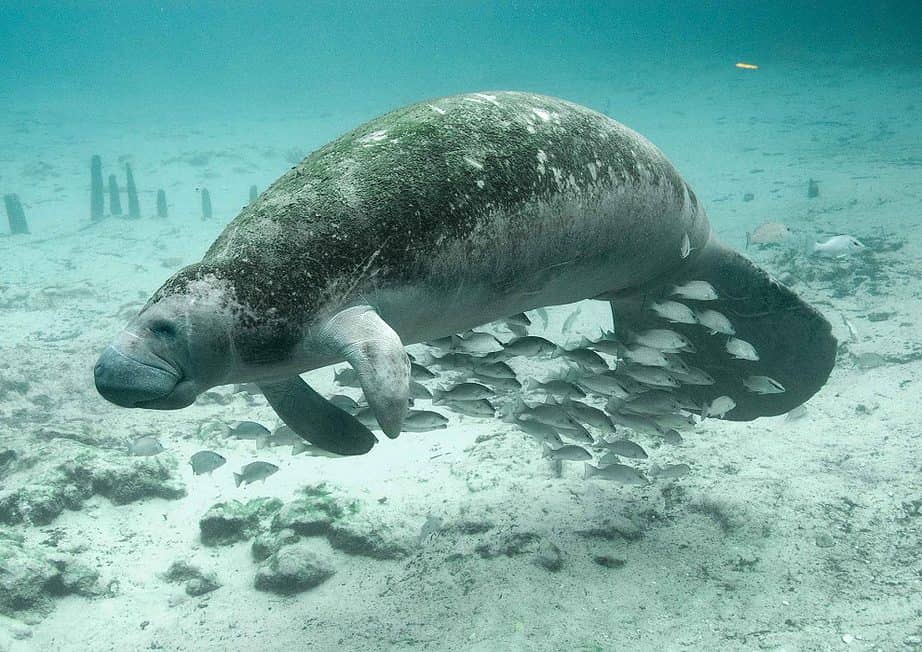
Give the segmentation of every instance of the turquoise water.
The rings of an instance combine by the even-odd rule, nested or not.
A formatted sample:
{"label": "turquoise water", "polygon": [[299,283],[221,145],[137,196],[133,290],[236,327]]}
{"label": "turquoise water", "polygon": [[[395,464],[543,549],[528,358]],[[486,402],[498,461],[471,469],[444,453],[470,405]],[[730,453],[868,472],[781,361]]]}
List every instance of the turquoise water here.
{"label": "turquoise water", "polygon": [[[429,650],[922,650],[922,475],[918,408],[922,181],[922,11],[918,3],[254,2],[13,2],[0,3],[0,253],[0,650],[424,649]],[[406,340],[413,328],[430,335],[406,348],[415,359],[412,416],[397,439],[383,436],[377,407],[361,409],[366,394],[350,366],[296,368],[320,396],[301,394],[295,403],[328,433],[328,398],[349,412],[350,433],[373,431],[379,443],[366,455],[330,456],[346,435],[306,443],[258,374],[228,376],[177,410],[124,409],[112,383],[150,392],[164,377],[123,365],[135,336],[114,340],[169,277],[196,263],[242,210],[282,211],[268,187],[324,144],[393,109],[424,101],[429,119],[469,103],[491,117],[509,90],[563,98],[621,122],[652,141],[685,179],[710,221],[711,233],[792,290],[790,295],[742,263],[675,272],[705,259],[707,232],[684,226],[656,231],[617,250],[625,277],[652,268],[670,282],[646,279],[641,302],[585,300],[598,275],[587,265],[575,281],[564,272],[573,261],[551,259],[539,279],[566,279],[573,304],[519,306],[525,317],[494,313],[476,334],[428,331],[404,315],[431,301],[439,307],[420,312],[423,327],[482,310],[473,288],[459,283],[453,305],[422,295],[385,317]],[[514,284],[541,247],[511,247],[490,278]],[[256,357],[278,353],[245,336],[188,356],[228,359],[249,347]],[[493,193],[489,159],[461,156],[462,177]],[[637,338],[651,326],[689,334],[697,350]],[[672,287],[704,276],[717,287],[717,299],[681,295]],[[167,324],[202,334],[221,305]],[[359,132],[355,157],[385,139],[388,125]],[[406,237],[433,261],[448,257],[449,244]],[[261,299],[274,292],[257,265],[244,276]],[[533,129],[553,120],[549,103],[524,112]],[[381,205],[415,202],[414,185],[395,195],[383,187]],[[713,361],[732,352],[750,360],[734,375]],[[363,252],[360,269],[389,278],[376,253]],[[160,351],[145,360],[168,375],[179,358]],[[675,359],[717,376],[696,386]],[[651,191],[641,189],[625,220],[644,214]],[[513,156],[519,143],[498,136],[492,154]],[[114,375],[101,379],[96,360],[109,351]],[[574,188],[603,168],[601,160],[574,175]],[[327,250],[321,245],[297,263],[308,266]],[[398,384],[387,372],[365,389]],[[97,155],[103,196],[94,201]],[[304,279],[298,266],[279,280]]]}

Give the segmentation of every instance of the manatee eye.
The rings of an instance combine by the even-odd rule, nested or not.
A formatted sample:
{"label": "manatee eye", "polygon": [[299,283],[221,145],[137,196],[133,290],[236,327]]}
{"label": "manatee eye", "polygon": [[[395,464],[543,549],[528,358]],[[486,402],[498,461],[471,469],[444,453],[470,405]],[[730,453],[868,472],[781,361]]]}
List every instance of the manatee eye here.
{"label": "manatee eye", "polygon": [[177,333],[175,327],[172,323],[165,320],[156,320],[149,325],[148,329],[156,336],[169,339],[175,337]]}

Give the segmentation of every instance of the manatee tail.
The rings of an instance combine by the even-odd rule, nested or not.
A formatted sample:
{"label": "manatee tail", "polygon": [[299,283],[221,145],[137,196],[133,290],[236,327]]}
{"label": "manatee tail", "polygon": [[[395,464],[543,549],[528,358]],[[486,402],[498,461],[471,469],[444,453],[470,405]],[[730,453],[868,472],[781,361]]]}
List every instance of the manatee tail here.
{"label": "manatee tail", "polygon": [[[713,405],[716,398],[724,408],[733,405],[722,416],[727,420],[742,421],[785,413],[805,402],[824,385],[834,365],[837,345],[829,323],[819,312],[746,258],[712,239],[698,255],[688,261],[678,272],[640,289],[600,297],[610,301],[618,337],[624,339],[628,332],[641,333],[650,329],[669,329],[682,335],[694,346],[695,353],[681,353],[684,363],[705,372],[713,381],[707,384],[683,383],[679,391],[703,406]],[[649,308],[650,302],[666,298],[684,303],[696,310],[714,310],[725,316],[733,326],[735,336],[714,334],[702,324],[666,323]],[[708,298],[707,283],[716,291],[717,298]],[[745,347],[746,343],[755,350],[755,355]]]}

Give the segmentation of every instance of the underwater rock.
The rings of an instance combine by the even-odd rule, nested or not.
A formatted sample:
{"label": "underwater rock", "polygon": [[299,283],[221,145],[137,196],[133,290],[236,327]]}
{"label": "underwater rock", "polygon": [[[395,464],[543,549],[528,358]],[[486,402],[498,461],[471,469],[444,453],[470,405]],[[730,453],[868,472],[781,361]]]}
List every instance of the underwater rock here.
{"label": "underwater rock", "polygon": [[286,595],[301,592],[319,585],[331,577],[335,572],[329,560],[315,552],[307,542],[300,542],[283,547],[263,562],[257,570],[254,582],[255,589]]}
{"label": "underwater rock", "polygon": [[558,572],[563,566],[563,557],[559,548],[551,542],[546,540],[541,542],[538,549],[532,558],[532,562],[550,572]]}
{"label": "underwater rock", "polygon": [[636,540],[642,537],[642,529],[627,518],[622,516],[615,516],[607,518],[598,525],[594,527],[578,531],[577,533],[585,537],[598,538],[609,540],[620,538],[628,540]]}
{"label": "underwater rock", "polygon": [[264,533],[254,538],[251,548],[251,554],[254,560],[258,562],[263,561],[280,550],[283,546],[293,544],[300,540],[300,536],[293,530],[289,529],[284,529],[276,532]]}
{"label": "underwater rock", "polygon": [[56,592],[60,593],[60,570],[40,552],[31,547],[24,545],[22,541],[0,535],[0,614],[11,616],[21,612],[31,612],[39,616],[46,615],[52,606],[52,594]]}
{"label": "underwater rock", "polygon": [[184,589],[187,595],[197,597],[214,591],[222,586],[214,572],[204,572],[197,566],[185,560],[177,560],[171,564],[169,568],[162,576],[165,581],[173,583],[184,583]]}
{"label": "underwater rock", "polygon": [[236,500],[214,504],[199,521],[201,542],[208,546],[226,545],[254,537],[268,529],[267,525],[269,521],[282,507],[282,502],[276,498],[256,498],[243,503]]}
{"label": "underwater rock", "polygon": [[105,593],[106,589],[99,586],[100,572],[77,557],[72,555],[53,555],[48,557],[60,573],[58,580],[62,593],[82,595],[88,597],[95,597]]}
{"label": "underwater rock", "polygon": [[81,508],[84,501],[95,494],[102,495],[116,504],[124,504],[150,497],[173,499],[185,497],[185,487],[177,476],[178,464],[172,455],[165,453],[156,457],[134,458],[119,452],[103,450],[64,438],[55,438],[46,446],[33,451],[36,463],[26,483],[0,490],[0,523],[13,524],[27,522],[36,525],[47,525],[65,509],[77,510]]}
{"label": "underwater rock", "polygon": [[368,512],[350,514],[334,522],[328,531],[327,537],[331,546],[348,554],[365,556],[380,560],[401,559],[409,555],[415,545],[417,533],[406,523],[387,520]]}
{"label": "underwater rock", "polygon": [[313,536],[325,533],[334,521],[348,513],[355,513],[358,509],[357,503],[346,496],[339,494],[325,483],[303,487],[301,491],[303,497],[298,498],[284,506],[273,519],[272,530],[290,529],[303,536]]}

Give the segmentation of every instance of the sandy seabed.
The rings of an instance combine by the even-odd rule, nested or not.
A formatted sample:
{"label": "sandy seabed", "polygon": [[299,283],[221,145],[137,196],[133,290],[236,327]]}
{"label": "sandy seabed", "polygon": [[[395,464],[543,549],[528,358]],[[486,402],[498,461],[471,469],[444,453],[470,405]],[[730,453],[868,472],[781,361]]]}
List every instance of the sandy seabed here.
{"label": "sandy seabed", "polygon": [[[169,274],[199,258],[256,184],[262,189],[301,155],[368,116],[312,116],[308,110],[277,117],[270,128],[248,120],[136,127],[109,116],[88,134],[64,108],[14,107],[0,118],[0,187],[21,196],[33,234],[0,238],[0,448],[18,451],[19,461],[0,477],[0,493],[30,484],[36,469],[73,449],[50,433],[89,433],[113,453],[125,439],[153,433],[161,440],[188,495],[118,504],[98,494],[42,525],[7,524],[3,531],[36,551],[65,549],[99,572],[102,594],[53,597],[46,608],[0,622],[0,650],[190,650],[281,649],[597,650],[640,649],[751,650],[922,650],[922,408],[919,403],[922,344],[918,335],[922,241],[922,73],[906,69],[765,67],[752,75],[732,69],[690,71],[681,88],[652,71],[629,78],[570,80],[558,94],[605,111],[658,143],[694,187],[722,240],[743,249],[746,232],[767,221],[784,221],[797,236],[785,246],[746,252],[823,311],[841,342],[839,360],[828,383],[799,419],[767,418],[745,424],[705,420],[678,447],[650,446],[651,462],[689,464],[690,475],[637,488],[583,479],[580,464],[567,464],[557,478],[535,441],[505,422],[455,415],[446,430],[406,434],[355,460],[290,455],[288,448],[256,449],[254,442],[228,439],[217,447],[228,463],[211,475],[194,477],[185,460],[203,446],[204,425],[246,418],[274,426],[278,420],[261,399],[218,389],[216,399],[176,412],[125,411],[103,401],[94,390],[91,370],[98,352]],[[323,481],[358,501],[412,543],[400,559],[377,559],[332,548],[322,536],[308,539],[336,570],[318,587],[287,597],[256,590],[249,540],[212,548],[199,541],[199,518],[216,502],[268,496],[290,501],[302,486]],[[135,165],[144,217],[134,222],[114,218],[89,226],[88,160],[99,153],[109,175],[123,155]],[[830,263],[798,253],[804,242],[849,232],[870,245],[868,254]],[[221,588],[193,598],[161,576],[178,559],[188,559],[217,575]],[[255,458],[281,467],[268,481],[235,488],[231,473]],[[593,334],[610,323],[606,304],[586,302],[570,330]],[[552,308],[545,336],[567,339],[560,326],[577,307]],[[172,205],[168,220],[153,219],[155,189],[165,187]],[[199,220],[198,187],[209,187],[217,219]],[[308,375],[318,392],[334,391],[328,368]],[[809,178],[819,181],[820,196],[807,199]]]}

